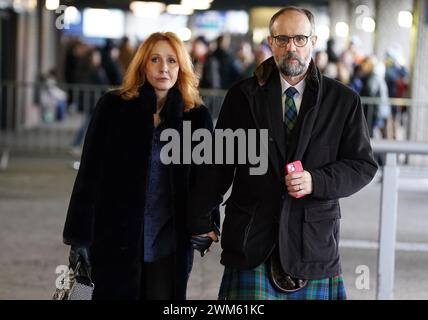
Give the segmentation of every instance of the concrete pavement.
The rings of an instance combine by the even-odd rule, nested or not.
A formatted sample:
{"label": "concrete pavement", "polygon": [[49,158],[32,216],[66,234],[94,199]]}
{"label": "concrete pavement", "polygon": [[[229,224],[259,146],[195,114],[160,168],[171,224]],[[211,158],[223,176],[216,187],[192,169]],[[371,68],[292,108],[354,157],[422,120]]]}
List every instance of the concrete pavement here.
{"label": "concrete pavement", "polygon": [[[67,263],[68,247],[62,244],[61,235],[67,207],[76,172],[71,169],[72,160],[68,157],[37,158],[17,157],[12,154],[8,169],[0,173],[0,299],[50,299],[55,289],[56,266]],[[344,277],[349,299],[375,299],[376,293],[377,252],[376,246],[378,235],[380,187],[379,182],[374,182],[354,196],[341,200],[342,210],[341,233],[341,252]],[[399,192],[399,203],[395,284],[394,295],[396,299],[428,299],[428,279],[427,275],[428,255],[428,178],[423,177],[402,179],[401,184],[406,189]],[[202,258],[196,255],[188,292],[188,299],[216,299],[223,269],[219,263],[221,247],[217,244],[208,255]],[[369,289],[358,288],[360,274],[356,272],[359,266],[368,267],[369,275]]]}

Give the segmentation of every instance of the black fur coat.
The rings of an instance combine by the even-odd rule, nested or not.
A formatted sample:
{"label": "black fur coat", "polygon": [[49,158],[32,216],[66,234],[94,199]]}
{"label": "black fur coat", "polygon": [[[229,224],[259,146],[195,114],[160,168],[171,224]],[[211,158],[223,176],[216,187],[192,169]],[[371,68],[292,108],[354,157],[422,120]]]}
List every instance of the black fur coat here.
{"label": "black fur coat", "polygon": [[[153,114],[156,109],[156,98],[153,88],[146,84],[141,88],[139,97],[128,101],[123,99],[114,91],[106,93],[98,102],[86,135],[80,167],[75,182],[71,197],[63,234],[64,243],[70,245],[84,245],[90,247],[90,258],[92,265],[92,279],[95,284],[94,298],[112,298],[135,299],[139,297],[143,246],[143,219],[147,173],[150,156],[153,131]],[[190,236],[186,230],[186,214],[188,191],[191,186],[197,166],[181,164],[169,166],[172,195],[175,211],[175,233],[177,248],[176,266],[178,291],[184,292],[193,257],[189,242]],[[213,129],[211,117],[206,107],[202,106],[183,113],[183,102],[179,91],[174,88],[169,91],[166,103],[161,114],[167,128],[174,128],[181,132],[184,120],[191,121],[192,131],[199,128]],[[217,210],[215,219],[219,219]]]}

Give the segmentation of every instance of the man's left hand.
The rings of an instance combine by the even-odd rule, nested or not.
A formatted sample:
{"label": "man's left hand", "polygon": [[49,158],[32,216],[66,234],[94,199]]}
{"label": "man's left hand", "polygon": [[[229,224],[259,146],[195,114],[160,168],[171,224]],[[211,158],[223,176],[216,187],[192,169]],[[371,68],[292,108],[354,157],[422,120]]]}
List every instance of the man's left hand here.
{"label": "man's left hand", "polygon": [[285,182],[289,195],[295,198],[299,198],[312,193],[313,191],[312,178],[309,172],[303,171],[304,172],[291,173],[285,176]]}

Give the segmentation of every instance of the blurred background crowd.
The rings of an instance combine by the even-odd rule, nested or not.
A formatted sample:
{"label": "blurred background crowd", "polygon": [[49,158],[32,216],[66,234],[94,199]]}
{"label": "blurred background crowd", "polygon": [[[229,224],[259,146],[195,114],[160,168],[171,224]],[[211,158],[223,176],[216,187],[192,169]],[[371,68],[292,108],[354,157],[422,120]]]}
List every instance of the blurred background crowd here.
{"label": "blurred background crowd", "polygon": [[[379,139],[414,140],[428,139],[422,120],[427,117],[424,102],[418,103],[427,93],[421,81],[428,66],[424,63],[422,43],[418,39],[426,36],[426,0],[351,0],[347,1],[329,0],[309,0],[303,4],[290,1],[261,1],[255,0],[231,2],[220,0],[158,2],[102,0],[87,1],[59,0],[0,0],[1,33],[0,128],[8,132],[38,128],[44,130],[47,124],[65,122],[57,130],[69,132],[68,145],[74,147],[81,145],[88,116],[100,95],[106,90],[120,85],[135,51],[148,35],[155,31],[175,31],[186,44],[193,60],[194,68],[200,79],[201,93],[215,120],[226,90],[235,82],[252,75],[256,67],[271,55],[267,40],[269,18],[282,5],[300,5],[314,11],[318,43],[313,58],[322,73],[349,86],[361,95],[371,137]],[[55,143],[56,149],[62,149],[65,141]]]}
{"label": "blurred background crowd", "polygon": [[[365,55],[358,50],[362,43],[358,37],[353,37],[346,50],[337,52],[334,39],[328,39],[326,50],[315,51],[314,61],[322,73],[347,85],[364,97],[371,97],[382,98],[383,104],[366,104],[364,108],[372,137],[394,139],[400,137],[402,140],[405,133],[402,129],[407,120],[407,106],[391,106],[385,97],[402,98],[408,97],[409,72],[399,52],[391,50],[387,51],[384,57],[379,58],[374,55]],[[210,42],[203,36],[199,36],[188,42],[189,52],[192,58],[195,70],[200,79],[200,87],[204,89],[218,89],[227,90],[234,83],[242,79],[252,76],[255,69],[259,64],[272,55],[270,48],[265,40],[255,44],[247,40],[238,40],[235,46],[231,46],[231,34],[222,34]],[[125,72],[137,47],[130,44],[128,36],[116,41],[107,38],[104,45],[97,46],[86,43],[75,37],[70,37],[67,41],[64,70],[61,79],[68,83],[72,83],[116,86],[121,84]],[[53,69],[47,78],[52,79],[56,76]]]}

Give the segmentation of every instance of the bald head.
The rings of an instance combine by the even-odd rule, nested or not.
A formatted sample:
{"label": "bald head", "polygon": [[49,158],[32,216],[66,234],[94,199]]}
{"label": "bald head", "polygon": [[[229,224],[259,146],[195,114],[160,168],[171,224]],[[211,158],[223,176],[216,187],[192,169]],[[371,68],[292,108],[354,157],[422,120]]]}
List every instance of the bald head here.
{"label": "bald head", "polygon": [[275,35],[276,30],[275,25],[278,18],[284,15],[288,17],[295,17],[296,15],[300,15],[305,16],[309,25],[310,30],[309,31],[312,35],[315,34],[315,27],[314,16],[309,10],[301,8],[290,6],[289,7],[285,7],[276,12],[272,17],[270,21],[269,26],[270,35]]}

